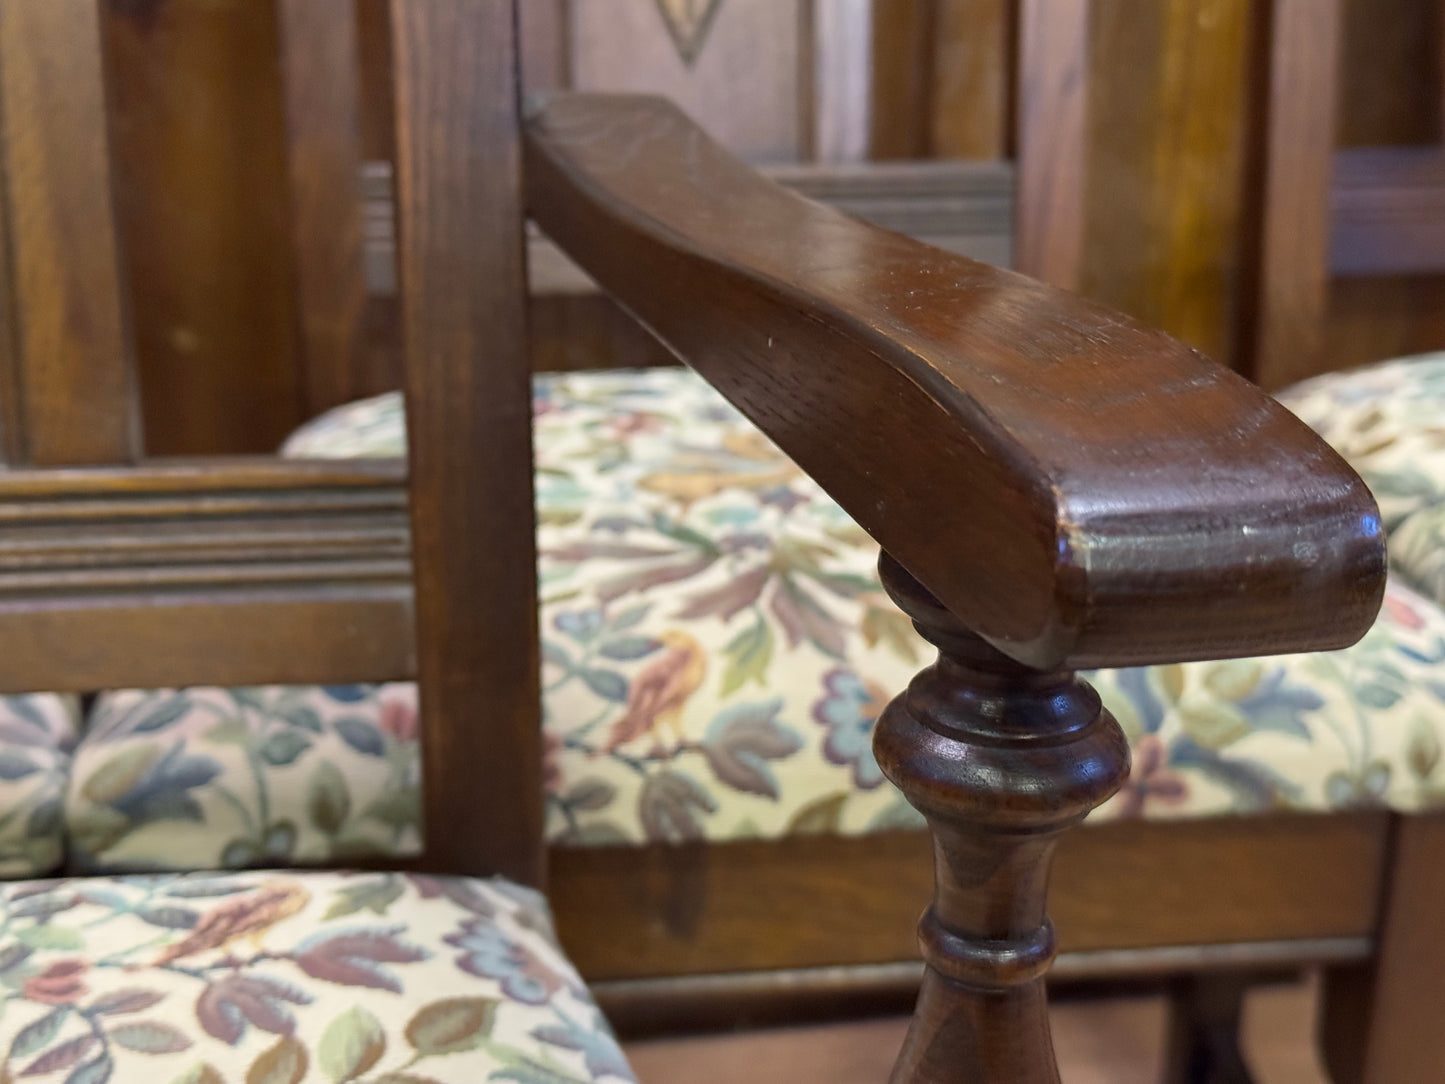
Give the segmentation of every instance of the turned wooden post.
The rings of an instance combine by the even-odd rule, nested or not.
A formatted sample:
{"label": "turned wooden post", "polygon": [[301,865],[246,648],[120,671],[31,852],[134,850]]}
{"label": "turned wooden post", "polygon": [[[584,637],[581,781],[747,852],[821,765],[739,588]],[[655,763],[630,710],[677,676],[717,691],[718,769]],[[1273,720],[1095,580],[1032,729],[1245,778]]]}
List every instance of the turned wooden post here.
{"label": "turned wooden post", "polygon": [[875,733],[875,751],[881,768],[929,822],[935,845],[936,885],[934,900],[919,925],[919,939],[927,966],[916,1014],[891,1079],[899,1084],[1058,1084],[1042,979],[1055,953],[1054,933],[1044,908],[1056,838],[1124,784],[1130,757],[1125,737],[1092,688],[1064,669],[1045,673],[1014,662],[968,630],[887,553],[880,563],[884,586],[941,656],[885,709]]}

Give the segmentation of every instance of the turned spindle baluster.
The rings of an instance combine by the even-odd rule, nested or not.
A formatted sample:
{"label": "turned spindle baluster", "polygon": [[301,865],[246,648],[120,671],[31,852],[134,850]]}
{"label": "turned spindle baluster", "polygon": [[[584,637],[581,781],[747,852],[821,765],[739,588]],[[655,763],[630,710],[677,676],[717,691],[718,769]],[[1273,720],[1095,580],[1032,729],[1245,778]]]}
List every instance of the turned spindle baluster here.
{"label": "turned spindle baluster", "polygon": [[1069,671],[1038,672],[1008,658],[971,633],[886,553],[880,562],[884,586],[941,655],[883,713],[874,739],[881,768],[928,820],[935,844],[936,885],[934,901],[920,923],[919,936],[927,967],[917,1012],[892,1078],[900,1084],[1057,1084],[1058,1076],[1051,1044],[1043,978],[1055,952],[1053,931],[1044,911],[1050,866],[1057,837],[1118,789],[1127,778],[1129,757],[1125,736],[1092,689]]}

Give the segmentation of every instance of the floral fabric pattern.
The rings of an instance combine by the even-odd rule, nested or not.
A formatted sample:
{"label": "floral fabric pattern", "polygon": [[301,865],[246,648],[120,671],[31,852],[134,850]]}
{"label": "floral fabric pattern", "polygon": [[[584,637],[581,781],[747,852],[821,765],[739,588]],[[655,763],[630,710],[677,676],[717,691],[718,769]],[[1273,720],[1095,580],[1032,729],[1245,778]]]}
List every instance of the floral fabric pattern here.
{"label": "floral fabric pattern", "polygon": [[[878,587],[875,546],[832,501],[701,379],[684,370],[538,376],[535,393],[550,838],[557,843],[585,844],[883,830],[919,824],[917,816],[882,778],[871,755],[871,721],[932,653]],[[1091,677],[1134,745],[1134,779],[1097,817],[1178,817],[1384,804],[1406,811],[1445,804],[1445,772],[1438,753],[1445,736],[1445,612],[1393,581],[1380,620],[1360,645],[1335,653],[1096,672]],[[1428,484],[1405,468],[1440,446],[1438,402],[1445,401],[1445,355],[1311,382],[1284,396],[1401,509],[1445,485],[1445,460]],[[400,397],[386,396],[334,411],[296,434],[290,452],[398,455],[405,448]]]}
{"label": "floral fabric pattern", "polygon": [[[876,545],[825,494],[700,378],[684,370],[543,375],[534,382],[548,837],[561,846],[721,840],[815,832],[853,834],[915,826],[920,820],[881,775],[871,753],[871,728],[881,708],[933,654],[878,585]],[[1445,611],[1408,589],[1425,573],[1402,564],[1404,525],[1392,540],[1398,569],[1379,622],[1362,643],[1341,653],[1099,672],[1091,676],[1134,744],[1134,779],[1097,817],[1199,817],[1277,809],[1321,811],[1372,803],[1408,810],[1445,805]],[[329,744],[287,760],[272,732],[286,732],[285,710],[328,701],[324,690],[265,690],[265,708],[233,704],[221,690],[206,691],[195,711],[163,726],[105,721],[140,694],[116,694],[81,749],[72,794],[72,828],[89,868],[181,867],[263,861],[331,860],[414,848],[418,825],[393,807],[381,819],[368,812],[378,800],[355,773],[368,766],[389,781],[369,736],[358,745],[330,720],[346,716],[355,734],[381,734],[388,753],[415,768],[414,715],[402,726],[385,714],[403,687],[354,689],[355,703],[316,708]],[[1320,381],[1286,397],[1329,436],[1343,440],[1356,464],[1402,508],[1427,492],[1406,466],[1426,462],[1429,436],[1403,462],[1394,458],[1423,413],[1395,416],[1391,388],[1417,376],[1392,364],[1341,378],[1360,387],[1347,395]],[[392,394],[334,410],[293,435],[287,454],[397,456],[405,447],[401,399]],[[145,770],[181,783],[104,767],[135,743],[149,749]],[[236,719],[227,756],[212,749],[217,710]],[[328,799],[338,775],[349,793],[342,828]],[[224,770],[202,781],[187,757],[216,758]],[[337,768],[326,787],[315,781],[329,761]],[[270,808],[264,812],[258,778],[268,783]]]}
{"label": "floral fabric pattern", "polygon": [[97,699],[85,737],[76,752],[65,813],[74,870],[241,868],[260,865],[346,863],[355,859],[414,854],[420,851],[420,768],[414,685],[204,688],[107,693]]}
{"label": "floral fabric pattern", "polygon": [[612,1034],[551,934],[550,918],[540,895],[505,882],[402,874],[280,873],[173,875],[20,882],[0,888],[1,1080],[41,1077],[69,1084],[146,1080],[192,1084],[292,1084],[317,1080],[399,1084],[498,1081],[532,1084],[635,1080]]}
{"label": "floral fabric pattern", "polygon": [[1295,385],[1281,393],[1279,399],[1326,440],[1359,472],[1379,501],[1387,534],[1417,510],[1445,501],[1445,352],[1397,359],[1346,372],[1325,374]]}
{"label": "floral fabric pattern", "polygon": [[78,704],[74,697],[49,694],[0,696],[0,878],[30,877],[50,873],[61,867],[64,856],[63,804],[77,730]]}
{"label": "floral fabric pattern", "polygon": [[1445,607],[1445,501],[1414,513],[1403,521],[1389,537],[1390,559],[1394,570],[1424,595]]}

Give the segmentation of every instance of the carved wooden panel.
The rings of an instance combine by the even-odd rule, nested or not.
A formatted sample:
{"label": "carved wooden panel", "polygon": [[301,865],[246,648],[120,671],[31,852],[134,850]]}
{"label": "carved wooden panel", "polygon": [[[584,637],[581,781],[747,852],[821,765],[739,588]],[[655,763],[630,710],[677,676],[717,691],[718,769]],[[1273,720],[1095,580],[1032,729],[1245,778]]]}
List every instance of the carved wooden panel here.
{"label": "carved wooden panel", "polygon": [[571,82],[575,89],[656,93],[671,98],[728,147],[754,162],[798,161],[805,147],[803,112],[807,101],[811,66],[803,40],[806,0],[570,0],[566,14]]}

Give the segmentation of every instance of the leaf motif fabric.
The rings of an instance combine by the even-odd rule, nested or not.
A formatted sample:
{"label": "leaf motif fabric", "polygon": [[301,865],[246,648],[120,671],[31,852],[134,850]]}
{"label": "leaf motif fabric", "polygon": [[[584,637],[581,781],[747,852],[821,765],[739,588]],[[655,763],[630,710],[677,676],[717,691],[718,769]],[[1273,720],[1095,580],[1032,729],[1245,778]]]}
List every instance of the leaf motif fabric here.
{"label": "leaf motif fabric", "polygon": [[73,868],[80,870],[235,868],[302,863],[343,864],[353,858],[412,855],[420,851],[420,766],[414,685],[212,688],[111,692],[98,697],[86,734],[76,752],[65,810]]}
{"label": "leaf motif fabric", "polygon": [[63,808],[72,754],[77,735],[78,703],[75,697],[50,694],[0,696],[0,878],[29,877],[51,873],[62,865],[65,841]]}
{"label": "leaf motif fabric", "polygon": [[1445,499],[1442,502],[1420,510],[1407,517],[1390,536],[1390,556],[1392,568],[1415,588],[1439,604],[1445,605]]}
{"label": "leaf motif fabric", "polygon": [[1388,533],[1415,511],[1445,501],[1445,356],[1444,352],[1395,359],[1349,371],[1325,374],[1296,384],[1280,393],[1280,400],[1333,446],[1358,471],[1378,500]]}
{"label": "leaf motif fabric", "polygon": [[[871,752],[872,725],[882,707],[933,655],[878,585],[875,545],[829,498],[701,379],[681,369],[538,376],[534,385],[548,836],[557,845],[584,846],[903,830],[922,823],[880,773]],[[1318,811],[1376,803],[1407,811],[1445,805],[1445,774],[1438,751],[1445,739],[1445,615],[1409,586],[1428,586],[1440,549],[1425,522],[1445,481],[1438,403],[1445,400],[1445,354],[1318,379],[1285,394],[1286,401],[1341,448],[1382,497],[1397,574],[1376,629],[1358,646],[1341,653],[1099,672],[1092,677],[1134,744],[1134,780],[1096,816],[1201,817],[1279,809]],[[85,743],[72,794],[83,842],[147,819],[107,847],[82,849],[101,868],[166,864],[172,838],[200,839],[182,865],[254,863],[275,852],[334,860],[328,839],[391,854],[385,824],[415,839],[417,798],[363,797],[356,784],[381,748],[417,740],[415,716],[394,711],[395,696],[362,686],[329,691],[267,690],[272,699],[326,697],[316,711],[334,752],[312,770],[305,719],[286,737],[259,738],[264,711],[221,733],[249,751],[206,782],[196,758],[217,755],[193,742],[175,753],[164,735],[191,725],[159,714],[151,730],[136,727],[102,759]],[[405,444],[400,396],[390,395],[342,407],[298,430],[285,450],[309,456],[402,455]],[[267,828],[246,834],[212,791],[224,786]],[[276,791],[272,804],[292,811],[260,818],[251,781],[258,769]]]}
{"label": "leaf motif fabric", "polygon": [[[528,1079],[575,1082],[635,1080],[611,1032],[551,935],[550,916],[540,895],[503,882],[384,873],[201,874],[18,882],[0,887],[0,984],[7,992],[0,1028],[4,1080],[47,1076],[66,1084],[145,1080],[214,1084],[221,1082],[428,1081],[439,1084]],[[158,911],[190,914],[190,922],[157,928],[145,915]]]}

